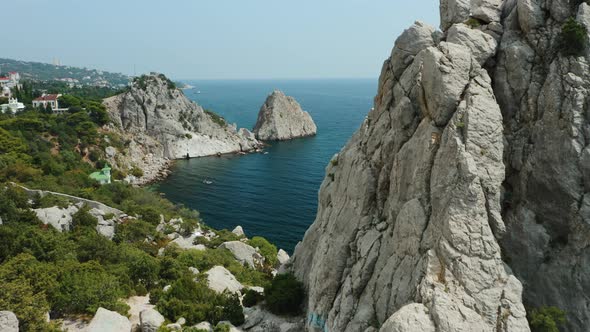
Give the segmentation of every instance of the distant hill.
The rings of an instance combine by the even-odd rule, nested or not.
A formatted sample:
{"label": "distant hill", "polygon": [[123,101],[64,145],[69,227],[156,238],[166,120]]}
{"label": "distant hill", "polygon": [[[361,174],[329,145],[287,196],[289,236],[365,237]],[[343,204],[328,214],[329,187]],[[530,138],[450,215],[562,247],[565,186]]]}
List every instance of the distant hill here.
{"label": "distant hill", "polygon": [[21,79],[29,79],[39,81],[62,81],[77,85],[109,87],[119,87],[126,86],[130,80],[129,76],[118,73],[114,73],[91,69],[67,66],[61,66],[43,63],[16,60],[0,58],[0,73],[6,73],[12,71],[20,72]]}

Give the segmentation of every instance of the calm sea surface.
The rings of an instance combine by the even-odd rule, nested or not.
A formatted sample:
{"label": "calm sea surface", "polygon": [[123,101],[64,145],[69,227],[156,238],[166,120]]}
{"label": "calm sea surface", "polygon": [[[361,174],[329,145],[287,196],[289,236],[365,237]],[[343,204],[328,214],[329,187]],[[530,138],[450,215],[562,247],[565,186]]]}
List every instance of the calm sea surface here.
{"label": "calm sea surface", "polygon": [[[301,240],[306,230],[315,219],[318,191],[325,174],[325,168],[332,156],[340,150],[358,128],[371,107],[376,90],[377,79],[363,80],[296,80],[276,81],[268,80],[246,81],[186,81],[195,89],[185,90],[187,96],[204,107],[220,114],[229,122],[250,129],[254,126],[260,106],[274,89],[279,89],[296,98],[304,110],[310,113],[318,127],[318,134],[314,137],[274,143],[264,150],[269,154],[252,154],[240,156],[209,157],[177,161],[171,176],[154,187],[174,202],[199,210],[205,223],[217,229],[232,229],[239,224],[243,227],[248,237],[260,235],[291,253],[297,242]],[[205,180],[213,182],[206,185]]]}

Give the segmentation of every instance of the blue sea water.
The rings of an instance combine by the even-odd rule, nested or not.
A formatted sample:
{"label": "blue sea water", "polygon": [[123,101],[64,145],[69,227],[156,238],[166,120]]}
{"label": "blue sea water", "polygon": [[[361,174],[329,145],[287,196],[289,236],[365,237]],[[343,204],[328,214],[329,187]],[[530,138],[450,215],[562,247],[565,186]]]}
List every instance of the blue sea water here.
{"label": "blue sea water", "polygon": [[[258,153],[240,156],[208,157],[177,161],[171,176],[155,186],[170,200],[198,210],[205,223],[217,229],[232,229],[239,224],[243,227],[248,237],[259,235],[268,239],[279,247],[291,252],[316,217],[318,191],[325,174],[325,168],[332,156],[342,148],[358,128],[372,106],[372,101],[376,91],[376,79],[351,80],[305,80],[207,81],[186,81],[195,88],[184,91],[187,97],[225,117],[228,122],[250,129],[254,126],[260,106],[274,89],[280,89],[297,100],[305,111],[310,113],[318,127],[318,136],[282,142],[275,142],[265,149],[268,154]],[[206,184],[203,180],[211,180],[212,184]]]}

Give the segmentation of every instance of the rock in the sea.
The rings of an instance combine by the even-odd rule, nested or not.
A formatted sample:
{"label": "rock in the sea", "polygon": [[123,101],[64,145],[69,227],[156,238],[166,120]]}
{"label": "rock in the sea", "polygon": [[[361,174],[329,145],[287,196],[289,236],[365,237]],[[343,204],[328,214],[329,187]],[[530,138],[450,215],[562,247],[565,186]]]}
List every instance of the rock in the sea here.
{"label": "rock in the sea", "polygon": [[239,262],[253,268],[262,263],[263,263],[263,257],[257,252],[255,248],[240,241],[228,241],[230,242],[225,242],[218,246],[221,249],[226,249],[230,251]]}
{"label": "rock in the sea", "polygon": [[19,332],[19,322],[16,315],[12,312],[8,311],[0,311],[0,331],[5,332]]}
{"label": "rock in the sea", "polygon": [[110,311],[103,308],[99,308],[87,328],[86,332],[130,332],[132,327],[130,322],[127,317],[123,316],[116,312]]}
{"label": "rock in the sea", "polygon": [[267,141],[278,140],[287,140],[300,137],[312,136],[317,133],[317,128],[310,115],[301,109],[301,107],[294,98],[287,96],[282,91],[274,91],[266,100],[259,112],[257,121],[253,131],[258,139]]}
{"label": "rock in the sea", "polygon": [[159,312],[154,309],[146,309],[140,312],[140,320],[141,332],[157,332],[160,326],[164,323],[165,319]]}
{"label": "rock in the sea", "polygon": [[129,90],[119,95],[105,99],[104,103],[113,123],[110,129],[119,133],[130,141],[125,155],[119,154],[112,160],[122,169],[138,167],[144,171],[144,176],[133,180],[143,183],[156,179],[168,163],[168,159],[205,156],[254,150],[262,145],[247,131],[239,131],[233,126],[228,125],[222,117],[210,111],[205,111],[202,107],[191,101],[163,75],[154,73],[136,78]]}
{"label": "rock in the sea", "polygon": [[226,290],[231,293],[236,293],[240,291],[243,287],[241,283],[236,279],[232,273],[222,266],[215,266],[206,272],[208,283],[209,288],[219,293],[226,291]]}
{"label": "rock in the sea", "polygon": [[243,230],[242,226],[237,225],[231,232],[239,237],[245,236],[244,230]]}

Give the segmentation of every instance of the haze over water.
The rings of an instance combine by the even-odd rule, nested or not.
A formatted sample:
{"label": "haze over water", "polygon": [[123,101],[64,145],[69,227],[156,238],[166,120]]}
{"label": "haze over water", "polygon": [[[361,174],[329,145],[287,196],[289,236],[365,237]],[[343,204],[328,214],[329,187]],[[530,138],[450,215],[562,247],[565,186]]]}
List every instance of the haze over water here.
{"label": "haze over water", "polygon": [[[248,237],[261,235],[290,253],[316,217],[318,191],[325,174],[325,168],[332,156],[342,148],[358,128],[372,106],[372,101],[376,91],[377,79],[334,80],[293,80],[277,81],[271,80],[241,81],[186,81],[195,89],[185,90],[187,97],[225,117],[229,123],[250,129],[254,126],[260,106],[274,89],[280,89],[297,100],[305,111],[310,113],[318,127],[318,134],[314,137],[282,142],[274,142],[264,150],[267,154],[258,153],[241,156],[208,157],[177,161],[172,176],[155,186],[172,201],[199,210],[205,223],[217,229],[231,229],[240,224]],[[205,180],[213,182],[206,185]]]}

